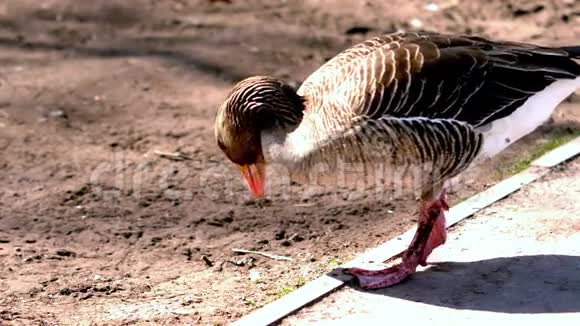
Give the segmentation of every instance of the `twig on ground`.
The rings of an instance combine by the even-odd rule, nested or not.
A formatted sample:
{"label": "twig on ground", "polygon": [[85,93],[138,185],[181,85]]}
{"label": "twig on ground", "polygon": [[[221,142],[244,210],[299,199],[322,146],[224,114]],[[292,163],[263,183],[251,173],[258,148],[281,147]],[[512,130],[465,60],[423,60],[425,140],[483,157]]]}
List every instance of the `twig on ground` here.
{"label": "twig on ground", "polygon": [[202,259],[206,264],[209,267],[213,267],[214,265],[214,264],[205,254],[204,256],[203,254]]}
{"label": "twig on ground", "polygon": [[153,153],[161,157],[162,158],[179,161],[187,160],[191,160],[191,158],[183,153],[179,152],[165,152],[157,150],[154,150]]}
{"label": "twig on ground", "polygon": [[235,248],[231,250],[238,253],[254,254],[263,256],[272,259],[277,260],[281,260],[292,261],[293,259],[289,257],[285,256],[284,256],[262,252],[250,250],[240,249]]}

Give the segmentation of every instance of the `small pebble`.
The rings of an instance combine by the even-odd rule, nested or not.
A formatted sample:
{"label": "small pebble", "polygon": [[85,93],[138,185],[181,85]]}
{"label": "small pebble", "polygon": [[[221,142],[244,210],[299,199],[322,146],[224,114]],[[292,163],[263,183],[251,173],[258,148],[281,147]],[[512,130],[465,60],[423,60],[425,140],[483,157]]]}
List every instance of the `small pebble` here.
{"label": "small pebble", "polygon": [[275,234],[275,238],[276,240],[280,240],[284,239],[285,235],[285,230],[281,230],[279,231]]}
{"label": "small pebble", "polygon": [[50,111],[49,114],[50,117],[55,118],[64,117],[65,115],[65,113],[61,110],[52,110],[54,111]]}
{"label": "small pebble", "polygon": [[288,240],[296,242],[300,242],[304,240],[304,237],[298,234],[295,234]]}
{"label": "small pebble", "polygon": [[67,257],[75,257],[76,255],[76,253],[72,251],[65,249],[60,249],[56,251],[56,253],[58,256]]}
{"label": "small pebble", "polygon": [[427,11],[434,12],[439,11],[440,8],[438,4],[434,3],[431,3],[427,4],[425,8],[426,8]]}
{"label": "small pebble", "polygon": [[255,283],[260,282],[262,279],[261,273],[257,271],[253,270],[249,273],[250,282],[251,281]]}
{"label": "small pebble", "polygon": [[409,25],[414,28],[417,29],[418,29],[422,28],[424,24],[423,23],[420,19],[416,18],[409,20]]}

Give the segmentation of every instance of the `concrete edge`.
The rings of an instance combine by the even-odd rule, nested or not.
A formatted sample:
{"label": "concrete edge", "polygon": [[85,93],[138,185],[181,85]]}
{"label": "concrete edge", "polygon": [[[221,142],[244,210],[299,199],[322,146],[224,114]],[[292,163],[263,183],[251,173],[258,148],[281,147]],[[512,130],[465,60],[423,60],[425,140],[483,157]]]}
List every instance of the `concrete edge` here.
{"label": "concrete edge", "polygon": [[580,136],[574,139],[549,152],[537,159],[531,163],[532,166],[549,167],[553,167],[559,164],[564,161],[569,159],[578,154],[580,150]]}
{"label": "concrete edge", "polygon": [[[580,154],[580,136],[573,140],[545,154],[536,160],[525,170],[512,176],[452,207],[447,215],[447,226],[450,227],[466,218],[500,200],[549,173],[551,168],[568,160]],[[344,286],[346,282],[331,276],[331,272],[312,281],[283,297],[260,308],[236,321],[231,325],[240,326],[247,326],[270,325],[280,320],[312,302]],[[407,244],[413,239],[416,228],[412,228],[399,236],[371,249],[354,259],[336,268],[346,268],[362,264],[369,261],[384,261],[406,249]]]}

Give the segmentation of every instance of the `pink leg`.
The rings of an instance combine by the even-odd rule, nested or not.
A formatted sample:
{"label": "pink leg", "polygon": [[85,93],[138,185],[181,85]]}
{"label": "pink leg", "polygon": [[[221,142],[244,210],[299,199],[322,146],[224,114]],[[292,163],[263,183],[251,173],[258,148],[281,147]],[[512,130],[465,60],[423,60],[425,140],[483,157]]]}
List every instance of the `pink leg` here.
{"label": "pink leg", "polygon": [[402,262],[391,267],[378,270],[368,270],[357,268],[350,268],[343,272],[356,276],[361,287],[369,289],[387,287],[399,283],[414,273],[418,265],[425,266],[429,254],[437,247],[445,243],[446,239],[446,225],[444,211],[449,209],[445,199],[445,191],[442,191],[440,197],[436,200],[424,204],[420,214],[417,231],[408,249],[393,258],[401,258]]}
{"label": "pink leg", "polygon": [[[445,192],[443,191],[438,201],[432,203],[430,207],[427,208],[427,212],[422,214],[422,216],[428,215],[430,210],[434,209],[439,211],[438,215],[433,224],[433,227],[429,236],[419,263],[422,266],[426,266],[427,264],[426,260],[433,250],[439,246],[444,244],[447,238],[446,225],[446,220],[444,212],[450,209],[445,201]],[[438,207],[432,207],[436,205]]]}

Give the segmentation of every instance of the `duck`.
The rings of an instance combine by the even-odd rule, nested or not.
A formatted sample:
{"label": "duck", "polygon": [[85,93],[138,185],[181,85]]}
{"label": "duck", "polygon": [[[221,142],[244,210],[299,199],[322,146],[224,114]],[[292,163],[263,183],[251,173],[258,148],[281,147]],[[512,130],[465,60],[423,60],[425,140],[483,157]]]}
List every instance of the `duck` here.
{"label": "duck", "polygon": [[398,264],[384,265],[377,269],[349,268],[343,271],[354,276],[362,288],[368,289],[388,287],[399,283],[415,273],[419,265],[425,266],[432,251],[446,242],[446,182],[478,162],[485,162],[547,121],[558,104],[580,88],[580,65],[574,60],[580,58],[580,46],[553,47],[517,42],[492,40],[472,35],[451,35],[432,32],[399,32],[370,38],[341,52],[313,72],[297,89],[281,79],[267,76],[251,76],[235,84],[217,111],[215,123],[215,137],[219,148],[237,168],[252,194],[258,198],[265,196],[266,166],[283,167],[293,176],[306,178],[320,172],[326,185],[338,184],[340,175],[348,174],[368,186],[410,188],[418,192],[420,200],[416,233],[408,248],[397,256]]}

